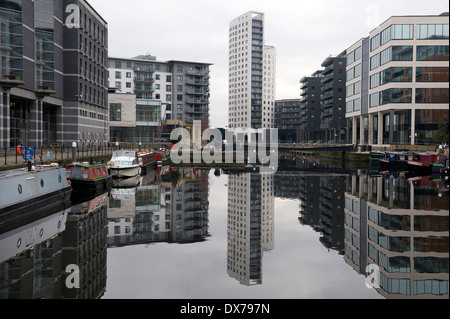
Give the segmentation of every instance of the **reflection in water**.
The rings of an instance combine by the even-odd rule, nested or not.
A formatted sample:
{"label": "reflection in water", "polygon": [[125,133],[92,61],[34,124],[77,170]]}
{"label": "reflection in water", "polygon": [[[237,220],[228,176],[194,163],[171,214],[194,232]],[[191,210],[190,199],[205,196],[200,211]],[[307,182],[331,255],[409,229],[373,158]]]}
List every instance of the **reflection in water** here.
{"label": "reflection in water", "polygon": [[[275,214],[284,214],[274,211],[276,197],[298,201],[299,214],[298,221],[291,221],[320,232],[320,242],[326,249],[338,252],[343,265],[355,269],[355,275],[368,277],[368,283],[384,298],[448,298],[449,273],[448,269],[449,201],[448,183],[432,176],[410,178],[401,174],[371,176],[362,171],[331,170],[315,163],[297,159],[284,166],[274,175],[238,172],[231,170],[215,170],[215,176],[225,173],[228,177],[227,222],[216,226],[226,228],[227,251],[217,251],[218,255],[226,255],[227,276],[235,279],[237,286],[263,286],[263,258],[265,252],[275,252]],[[107,249],[130,245],[146,245],[158,242],[187,244],[203,242],[210,236],[209,229],[209,170],[179,169],[157,175],[153,172],[135,181],[118,182],[110,193],[73,196],[60,212],[49,211],[44,218],[31,222],[14,220],[14,229],[0,234],[0,299],[58,298],[102,298],[107,288]],[[79,289],[70,289],[66,282],[72,274],[66,267],[75,264],[79,267]],[[279,240],[279,246],[288,246],[292,242]],[[186,267],[184,275],[188,276],[190,268]],[[292,285],[299,285],[293,278]],[[312,257],[304,255],[305,260]]]}
{"label": "reflection in water", "polygon": [[112,189],[109,201],[108,222],[108,243],[110,247],[137,244],[148,244],[157,242],[185,243],[202,241],[209,236],[208,229],[208,214],[209,170],[180,169],[158,179],[153,175],[154,180],[147,180],[147,184],[133,188],[116,188]]}
{"label": "reflection in water", "polygon": [[345,195],[345,261],[358,272],[364,274],[368,265],[375,266],[376,272],[374,286],[380,294],[388,298],[403,297],[416,297],[425,298],[448,297],[449,287],[449,270],[448,266],[449,250],[448,244],[449,234],[449,197],[443,181],[430,176],[407,179],[403,176],[386,179],[382,176],[354,175],[347,178],[347,189]]}
{"label": "reflection in water", "polygon": [[244,285],[249,285],[262,284],[262,264],[263,252],[272,250],[274,245],[274,225],[273,221],[274,207],[274,184],[273,175],[269,175],[250,173],[229,174],[228,185],[228,220],[227,224],[228,236],[227,263],[227,271],[230,277],[234,278]]}

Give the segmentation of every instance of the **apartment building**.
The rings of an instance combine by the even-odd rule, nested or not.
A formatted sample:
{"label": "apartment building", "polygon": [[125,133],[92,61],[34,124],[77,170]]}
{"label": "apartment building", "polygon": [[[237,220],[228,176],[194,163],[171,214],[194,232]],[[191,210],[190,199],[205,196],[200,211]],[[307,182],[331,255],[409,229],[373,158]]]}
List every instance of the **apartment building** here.
{"label": "apartment building", "polygon": [[346,53],[345,51],[335,57],[331,56],[325,59],[321,66],[324,68],[321,81],[321,97],[320,118],[321,140],[327,143],[342,144],[346,143],[346,135],[345,124],[346,126],[345,109],[346,71]]}
{"label": "apartment building", "polygon": [[108,116],[107,90],[108,24],[86,0],[66,0],[62,1],[48,0],[6,0],[0,2],[0,88],[0,147],[14,147],[19,144],[37,147],[56,143],[70,145],[75,141],[88,141],[99,145],[110,138],[107,128]]}
{"label": "apartment building", "polygon": [[228,209],[227,232],[228,236],[227,243],[227,272],[230,277],[236,279],[240,284],[249,286],[262,284],[262,261],[264,252],[273,250],[274,246],[274,175],[250,173],[242,174],[230,174],[228,182]]}
{"label": "apartment building", "polygon": [[274,128],[274,118],[276,79],[276,47],[265,45],[264,40],[264,13],[250,11],[232,20],[229,27],[229,127],[247,129],[247,128],[262,129]]}
{"label": "apartment building", "polygon": [[[195,121],[201,121],[203,129],[209,125],[209,104],[210,90],[209,86],[210,72],[210,64],[206,63],[183,61],[157,61],[156,57],[148,54],[134,57],[129,59],[113,57],[109,58],[109,85],[111,93],[110,109],[111,115],[110,127],[112,139],[122,142],[152,142],[161,138],[162,126],[182,126],[190,129]],[[136,113],[135,125],[124,125],[115,115],[125,113]],[[120,97],[125,94],[135,96],[135,100],[130,97]]]}
{"label": "apartment building", "polygon": [[321,121],[321,83],[323,75],[323,70],[318,70],[310,76],[303,77],[300,81],[301,98],[300,99],[300,133],[298,137],[298,142],[322,142],[321,137],[320,125]]}
{"label": "apartment building", "polygon": [[448,96],[449,84],[448,68],[449,54],[449,33],[448,12],[440,15],[418,16],[392,16],[371,32],[368,37],[360,39],[347,49],[346,112],[348,134],[353,144],[392,145],[440,144],[446,134],[448,140],[449,100]]}

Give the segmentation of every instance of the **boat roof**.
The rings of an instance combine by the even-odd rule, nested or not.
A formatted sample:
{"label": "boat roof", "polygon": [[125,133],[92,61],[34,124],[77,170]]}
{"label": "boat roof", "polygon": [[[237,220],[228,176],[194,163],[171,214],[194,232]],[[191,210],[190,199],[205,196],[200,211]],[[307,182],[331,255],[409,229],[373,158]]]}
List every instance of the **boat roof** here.
{"label": "boat roof", "polygon": [[95,164],[85,163],[72,163],[68,166],[70,167],[74,167],[73,166],[89,168],[102,167],[106,167],[106,164],[102,163]]}
{"label": "boat roof", "polygon": [[23,175],[30,174],[38,174],[36,173],[47,171],[60,169],[63,167],[43,167],[36,170],[38,171],[34,170],[28,171],[28,168],[23,168],[10,170],[0,171],[0,179],[10,177]]}
{"label": "boat roof", "polygon": [[135,151],[123,150],[119,150],[121,151],[116,151],[113,153],[113,157],[126,156],[130,157],[134,157],[136,156],[136,152]]}

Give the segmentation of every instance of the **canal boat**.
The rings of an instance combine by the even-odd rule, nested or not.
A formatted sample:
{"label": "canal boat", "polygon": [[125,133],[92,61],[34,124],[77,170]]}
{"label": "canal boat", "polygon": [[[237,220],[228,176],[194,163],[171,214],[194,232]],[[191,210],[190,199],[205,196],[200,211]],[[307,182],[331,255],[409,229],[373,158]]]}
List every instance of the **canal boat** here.
{"label": "canal boat", "polygon": [[130,151],[123,150],[114,152],[111,159],[109,163],[111,176],[117,178],[125,178],[137,176],[141,175],[141,167],[138,163],[138,159],[135,151]]}
{"label": "canal boat", "polygon": [[149,168],[155,165],[157,161],[158,155],[156,152],[152,151],[145,151],[141,152],[138,152],[137,155],[138,164],[140,165],[142,172],[142,174],[147,174]]}
{"label": "canal boat", "polygon": [[143,177],[144,176],[135,176],[133,177],[116,179],[113,179],[113,182],[112,187],[115,188],[129,188],[136,187],[142,185]]}
{"label": "canal boat", "polygon": [[112,185],[112,178],[108,171],[107,167],[104,163],[99,164],[83,163],[72,163],[67,169],[69,177],[70,182],[74,191],[82,191],[97,190],[101,189],[110,190]]}
{"label": "canal boat", "polygon": [[436,162],[437,156],[436,154],[430,153],[414,153],[412,159],[407,162],[408,164],[408,169],[411,171],[417,171],[421,173],[426,174],[431,173],[432,169],[432,164]]}
{"label": "canal boat", "polygon": [[413,154],[406,152],[385,152],[385,156],[379,159],[381,169],[385,169],[400,170],[404,170],[408,169],[408,161],[412,160],[413,156]]}
{"label": "canal boat", "polygon": [[67,218],[70,208],[67,208],[56,213],[51,208],[46,215],[33,221],[24,221],[19,218],[20,221],[14,222],[11,227],[7,227],[8,231],[0,231],[0,264],[13,259],[17,256],[28,250],[30,250],[42,243],[50,240],[65,232]]}
{"label": "canal boat", "polygon": [[66,172],[64,167],[42,167],[34,170],[30,167],[28,168],[11,170],[0,172],[0,192],[1,196],[0,207],[0,230],[6,223],[11,224],[11,221],[19,219],[27,221],[39,219],[51,209],[62,208],[63,203],[70,202],[72,188],[66,177]]}

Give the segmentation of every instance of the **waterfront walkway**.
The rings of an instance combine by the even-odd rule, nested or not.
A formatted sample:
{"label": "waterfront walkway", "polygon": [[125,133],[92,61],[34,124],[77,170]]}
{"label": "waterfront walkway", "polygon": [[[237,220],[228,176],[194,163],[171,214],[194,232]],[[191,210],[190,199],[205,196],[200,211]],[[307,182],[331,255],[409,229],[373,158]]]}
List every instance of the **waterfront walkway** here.
{"label": "waterfront walkway", "polygon": [[[76,160],[80,162],[85,162],[90,161],[91,157],[95,162],[108,162],[111,158],[114,151],[120,149],[139,151],[139,144],[130,144],[122,143],[117,146],[113,144],[95,147],[78,147],[76,153]],[[72,162],[72,147],[62,146],[41,147],[34,150],[34,155],[31,161],[41,165],[45,165],[53,163],[57,163],[61,166],[66,166]],[[0,171],[8,170],[27,167],[27,162],[21,155],[17,154],[17,150],[12,148],[0,149]],[[157,145],[148,144],[144,145],[141,145],[141,150],[144,150],[157,147]]]}

